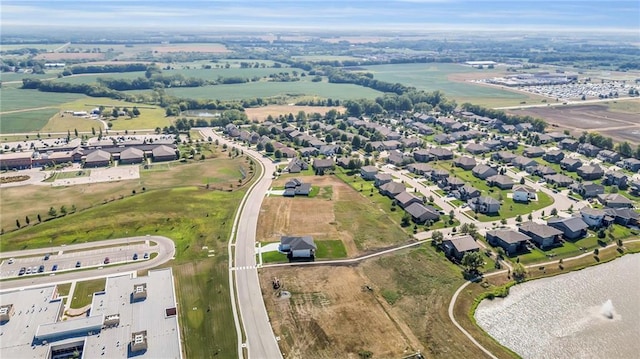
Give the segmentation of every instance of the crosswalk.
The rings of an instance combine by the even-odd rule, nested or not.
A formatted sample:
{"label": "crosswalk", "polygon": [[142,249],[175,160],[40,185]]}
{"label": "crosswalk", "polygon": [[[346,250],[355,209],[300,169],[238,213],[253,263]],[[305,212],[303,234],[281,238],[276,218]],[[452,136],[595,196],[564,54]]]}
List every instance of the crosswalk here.
{"label": "crosswalk", "polygon": [[255,269],[258,267],[256,266],[239,266],[241,267],[236,267],[232,268],[232,270],[236,270],[236,271],[240,270],[244,270]]}

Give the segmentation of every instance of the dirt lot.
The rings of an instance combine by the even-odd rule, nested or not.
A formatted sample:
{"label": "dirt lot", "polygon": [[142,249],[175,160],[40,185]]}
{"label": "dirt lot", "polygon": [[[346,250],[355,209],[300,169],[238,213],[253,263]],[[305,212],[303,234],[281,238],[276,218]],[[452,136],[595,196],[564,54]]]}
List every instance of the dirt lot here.
{"label": "dirt lot", "polygon": [[[387,313],[388,307],[374,292],[366,289],[368,280],[359,268],[343,267],[311,267],[303,269],[275,268],[261,270],[261,284],[265,292],[265,300],[275,334],[281,338],[280,345],[286,358],[359,358],[359,352],[370,351],[375,358],[397,358],[421,349],[418,340],[404,324],[396,321]],[[291,299],[279,298],[276,291],[271,289],[271,281],[275,276],[280,280],[285,290],[292,293]]]}
{"label": "dirt lot", "polygon": [[342,107],[309,106],[278,105],[272,105],[268,106],[255,108],[250,108],[244,109],[250,121],[256,120],[262,122],[270,115],[275,118],[280,115],[287,115],[290,113],[296,116],[299,111],[303,111],[307,114],[316,113],[325,114],[332,109],[335,109],[339,112],[344,112],[346,108]]}
{"label": "dirt lot", "polygon": [[604,104],[588,105],[545,107],[541,107],[510,111],[511,113],[521,115],[529,115],[534,117],[541,118],[551,124],[555,124],[559,130],[569,129],[574,135],[579,135],[584,131],[595,131],[618,140],[625,140],[636,144],[640,143],[640,123],[639,119],[640,113],[612,111]]}
{"label": "dirt lot", "polygon": [[55,61],[62,60],[81,60],[79,59],[86,60],[100,60],[104,58],[104,53],[44,53],[36,56],[34,59],[39,60]]}

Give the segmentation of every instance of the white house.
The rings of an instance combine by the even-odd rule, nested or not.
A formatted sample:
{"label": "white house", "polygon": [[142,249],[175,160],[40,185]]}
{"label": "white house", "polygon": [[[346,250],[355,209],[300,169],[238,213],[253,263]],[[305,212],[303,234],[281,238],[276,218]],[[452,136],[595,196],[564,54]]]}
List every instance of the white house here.
{"label": "white house", "polygon": [[531,200],[535,200],[536,198],[536,191],[533,189],[529,187],[525,186],[515,186],[513,189],[513,200],[516,202],[523,202],[527,203]]}

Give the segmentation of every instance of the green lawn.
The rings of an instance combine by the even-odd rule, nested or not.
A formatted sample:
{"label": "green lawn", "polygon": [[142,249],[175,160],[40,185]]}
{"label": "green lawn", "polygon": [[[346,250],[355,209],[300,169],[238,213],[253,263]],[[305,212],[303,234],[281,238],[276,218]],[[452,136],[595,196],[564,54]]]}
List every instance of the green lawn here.
{"label": "green lawn", "polygon": [[51,117],[59,112],[55,107],[51,109],[45,109],[30,111],[11,113],[0,115],[0,133],[6,134],[9,133],[19,133],[40,131],[47,123]]}
{"label": "green lawn", "polygon": [[67,102],[82,98],[86,99],[87,96],[80,94],[43,92],[36,90],[29,90],[3,86],[0,90],[0,112],[51,106],[57,107]]}
{"label": "green lawn", "polygon": [[93,293],[105,290],[106,278],[77,282],[73,293],[73,297],[71,301],[70,308],[78,309],[83,307],[89,304],[91,304]]}
{"label": "green lawn", "polygon": [[315,242],[317,246],[316,256],[316,260],[335,259],[340,259],[347,258],[347,253],[344,244],[341,240],[316,240]]}

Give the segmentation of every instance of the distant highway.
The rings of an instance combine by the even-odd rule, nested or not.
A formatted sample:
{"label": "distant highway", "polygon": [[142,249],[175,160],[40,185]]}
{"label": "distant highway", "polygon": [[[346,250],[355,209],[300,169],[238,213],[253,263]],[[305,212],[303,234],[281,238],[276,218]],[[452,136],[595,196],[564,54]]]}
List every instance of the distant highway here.
{"label": "distant highway", "polygon": [[[8,271],[14,271],[13,265],[18,269],[28,263],[33,266],[46,263],[46,271],[44,276],[24,275],[20,279],[4,280],[0,282],[0,291],[15,289],[27,286],[44,285],[54,282],[63,282],[75,280],[82,280],[89,277],[102,277],[139,270],[144,270],[156,267],[174,258],[175,254],[175,244],[170,238],[159,236],[139,236],[133,237],[70,245],[20,251],[4,252],[0,253],[3,259],[0,270],[4,272],[10,258],[15,258],[16,262],[10,265],[13,268]],[[117,255],[111,259],[118,261],[124,260],[126,264],[116,265],[103,265],[105,253],[118,252],[118,245],[127,246],[127,243],[140,242],[151,241],[158,244],[153,246],[125,248],[125,254]],[[79,260],[84,264],[77,270],[61,271],[66,268],[60,267],[61,272],[52,273],[50,270],[60,251],[65,252],[73,251],[68,258],[58,262],[67,265],[67,261],[72,261],[75,270],[75,262]],[[134,251],[146,250],[150,253],[158,253],[153,259],[146,260],[142,258],[144,252],[138,252],[139,260],[133,262],[132,258]],[[43,258],[48,252],[54,254],[46,262]],[[131,260],[128,264],[126,257],[131,256]],[[115,246],[110,249],[105,248],[105,246]],[[20,259],[25,257],[31,257],[34,259]]]}

